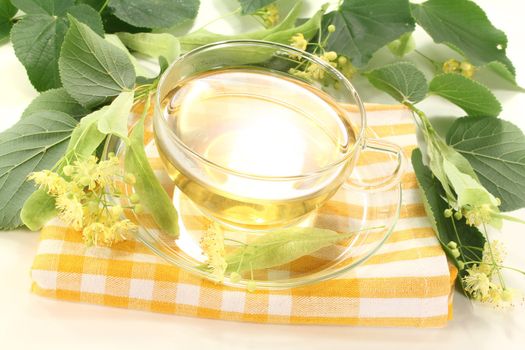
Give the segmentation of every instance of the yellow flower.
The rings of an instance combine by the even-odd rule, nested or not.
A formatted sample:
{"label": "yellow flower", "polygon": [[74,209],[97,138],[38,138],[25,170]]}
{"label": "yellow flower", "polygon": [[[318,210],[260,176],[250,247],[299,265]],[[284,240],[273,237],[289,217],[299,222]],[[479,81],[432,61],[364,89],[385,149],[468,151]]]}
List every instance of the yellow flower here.
{"label": "yellow flower", "polygon": [[119,161],[117,157],[113,156],[108,159],[109,160],[100,161],[97,166],[96,166],[92,175],[92,178],[96,181],[99,186],[103,187],[107,185],[112,183],[116,174],[119,174],[120,170],[120,166]]}
{"label": "yellow flower", "polygon": [[103,224],[98,222],[95,222],[90,224],[84,228],[82,233],[84,241],[85,241],[86,245],[90,246],[99,244],[99,241],[104,241],[108,233],[109,229]]}
{"label": "yellow flower", "polygon": [[490,290],[494,285],[487,274],[480,270],[478,266],[473,266],[472,268],[466,269],[468,275],[463,278],[463,283],[465,291],[471,295],[474,300],[482,301],[488,297]]}
{"label": "yellow flower", "polygon": [[308,43],[309,42],[305,39],[303,34],[302,33],[298,33],[294,35],[293,35],[291,39],[291,44],[289,44],[293,47],[303,51],[306,50]]}
{"label": "yellow flower", "polygon": [[97,179],[96,175],[97,167],[97,158],[94,156],[90,156],[87,160],[83,161],[75,161],[72,166],[74,168],[70,170],[72,181],[77,184],[81,187],[87,187],[91,190],[95,189],[97,185]]}
{"label": "yellow flower", "polygon": [[211,270],[213,275],[215,275],[220,282],[224,279],[224,274],[227,268],[227,264],[224,258],[225,253],[223,232],[219,225],[214,223],[206,231],[201,239],[200,244],[203,252],[207,257],[206,263]]}
{"label": "yellow flower", "polygon": [[123,241],[128,240],[130,233],[131,233],[136,231],[137,227],[134,223],[127,219],[123,219],[125,220],[118,221],[112,225],[106,238],[105,243],[109,245]]}
{"label": "yellow flower", "polygon": [[462,216],[466,218],[467,225],[474,226],[478,226],[484,223],[487,223],[491,221],[493,210],[489,204],[482,204],[484,205],[473,207],[463,208],[462,212]]}
{"label": "yellow flower", "polygon": [[60,194],[56,199],[56,207],[59,212],[59,217],[76,230],[82,230],[84,212],[82,203],[74,194],[70,193]]}
{"label": "yellow flower", "polygon": [[326,52],[320,56],[321,58],[322,59],[328,62],[334,61],[336,60],[338,56],[336,52],[332,51],[327,51],[329,52]]}
{"label": "yellow flower", "polygon": [[485,242],[484,246],[483,251],[482,263],[491,265],[495,263],[497,265],[501,265],[506,257],[506,251],[503,243],[497,240],[490,242]]}
{"label": "yellow flower", "polygon": [[68,192],[68,184],[66,180],[58,174],[49,170],[41,170],[43,171],[35,172],[31,173],[28,177],[29,180],[33,180],[39,187],[49,193],[50,195],[57,196]]}
{"label": "yellow flower", "polygon": [[[117,194],[122,197],[117,188],[117,180],[123,180],[133,184],[136,180],[133,174],[125,173],[121,169],[118,158],[113,154],[106,160],[99,162],[95,155],[83,160],[78,160],[71,164],[66,165],[62,170],[66,178],[61,177],[58,173],[48,170],[32,173],[28,178],[32,180],[49,194],[55,198],[55,205],[59,217],[76,230],[82,231],[83,238],[87,245],[110,245],[124,240],[136,229],[136,225],[126,219],[122,219],[123,209],[120,205],[111,201]],[[138,203],[134,211],[138,211]]]}
{"label": "yellow flower", "polygon": [[468,78],[472,78],[476,70],[476,67],[470,63],[466,61],[462,61],[459,68],[460,70],[462,75]]}
{"label": "yellow flower", "polygon": [[264,26],[268,28],[274,26],[278,22],[280,17],[279,14],[279,10],[276,4],[271,4],[269,5],[264,7],[255,12],[254,15],[262,19]]}
{"label": "yellow flower", "polygon": [[442,69],[444,73],[453,73],[458,71],[460,67],[460,63],[458,60],[452,59],[448,59],[450,60],[445,61],[442,66]]}
{"label": "yellow flower", "polygon": [[324,72],[325,74],[324,68],[317,64],[311,64],[307,67],[306,72],[311,78],[318,80],[320,80],[324,78]]}

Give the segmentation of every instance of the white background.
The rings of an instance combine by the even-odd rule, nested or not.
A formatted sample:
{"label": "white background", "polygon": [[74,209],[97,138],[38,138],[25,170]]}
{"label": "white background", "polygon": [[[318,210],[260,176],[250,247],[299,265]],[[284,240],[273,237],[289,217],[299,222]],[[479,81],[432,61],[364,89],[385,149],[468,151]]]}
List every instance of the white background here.
{"label": "white background", "polygon": [[[458,293],[455,297],[454,320],[444,329],[417,329],[266,325],[236,323],[165,315],[51,300],[30,294],[29,270],[38,244],[38,233],[19,230],[11,232],[0,232],[0,349],[30,349],[34,348],[75,349],[93,348],[97,344],[99,348],[138,349],[247,349],[346,349],[350,348],[369,349],[493,349],[497,348],[508,349],[525,348],[525,306],[510,312],[502,312],[471,304]],[[5,45],[0,48],[0,130],[7,128],[15,122],[36,93],[29,83],[23,68],[17,60],[10,45]],[[478,0],[496,26],[506,32],[509,38],[508,55],[517,68],[519,82],[525,87],[524,5],[518,0]],[[508,223],[497,237],[507,243],[509,255],[508,265],[525,268],[525,226]],[[496,93],[504,107],[502,118],[512,121],[525,130],[525,95],[498,89]],[[199,27],[217,16],[233,10],[237,6],[235,0],[219,1],[201,0],[201,12],[194,27]],[[461,111],[435,98],[421,105],[422,109],[433,115],[461,115]],[[449,57],[435,52],[427,36],[418,31],[416,37],[418,48],[433,57],[444,59]],[[218,23],[212,25],[214,30],[230,31],[234,28],[245,31],[254,21],[231,19],[230,24]],[[391,102],[385,95],[364,88],[359,90],[366,101]],[[508,274],[507,283],[525,291],[525,276]],[[305,14],[312,13],[317,5],[325,2],[311,0]],[[505,87],[499,80],[487,77],[492,86]],[[525,210],[513,213],[525,220]],[[445,119],[435,121],[439,125]]]}

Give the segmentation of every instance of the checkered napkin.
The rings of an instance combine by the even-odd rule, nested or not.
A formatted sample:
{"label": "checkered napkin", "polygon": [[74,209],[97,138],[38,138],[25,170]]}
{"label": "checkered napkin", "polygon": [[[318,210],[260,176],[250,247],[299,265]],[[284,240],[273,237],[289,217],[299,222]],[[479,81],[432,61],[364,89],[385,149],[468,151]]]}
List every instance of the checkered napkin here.
{"label": "checkered napkin", "polygon": [[[137,241],[130,241],[110,247],[85,247],[79,234],[56,220],[48,224],[41,232],[41,239],[31,273],[33,281],[32,290],[39,295],[66,300],[158,312],[219,319],[267,323],[437,327],[444,326],[451,317],[452,285],[456,275],[454,268],[450,267],[433,233],[423,207],[413,169],[409,168],[402,179],[403,199],[401,215],[395,230],[380,250],[363,264],[342,276],[309,286],[277,291],[260,290],[252,293],[203,280],[167,263]],[[380,137],[401,145],[408,158],[416,144],[415,127],[408,110],[400,106],[367,105],[369,127]],[[327,203],[334,216],[345,216],[345,203],[340,200]]]}

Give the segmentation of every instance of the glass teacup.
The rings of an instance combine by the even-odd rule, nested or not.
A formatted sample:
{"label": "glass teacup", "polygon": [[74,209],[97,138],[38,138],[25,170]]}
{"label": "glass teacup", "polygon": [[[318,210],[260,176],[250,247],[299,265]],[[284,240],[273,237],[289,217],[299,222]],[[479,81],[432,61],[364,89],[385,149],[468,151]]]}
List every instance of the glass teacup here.
{"label": "glass teacup", "polygon": [[[324,204],[343,185],[370,191],[399,183],[402,172],[403,154],[397,145],[367,137],[365,109],[357,93],[349,81],[329,63],[315,56],[285,45],[261,41],[239,40],[215,43],[194,50],[181,57],[168,68],[158,85],[154,121],[154,133],[157,147],[165,166],[177,189],[190,199],[202,212],[217,221],[241,229],[264,230],[293,224]],[[397,157],[397,165],[390,176],[371,183],[351,177],[352,171],[365,147]]]}

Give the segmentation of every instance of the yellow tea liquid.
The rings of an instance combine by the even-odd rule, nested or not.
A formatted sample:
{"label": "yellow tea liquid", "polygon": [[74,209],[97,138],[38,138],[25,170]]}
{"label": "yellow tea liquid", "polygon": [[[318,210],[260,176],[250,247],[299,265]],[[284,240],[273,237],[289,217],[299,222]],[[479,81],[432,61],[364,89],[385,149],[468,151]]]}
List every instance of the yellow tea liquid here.
{"label": "yellow tea liquid", "polygon": [[[200,74],[182,82],[165,96],[161,105],[161,112],[165,123],[155,125],[156,142],[162,159],[176,186],[204,211],[221,221],[246,228],[264,229],[293,222],[319,206],[337,190],[351,170],[352,162],[344,162],[324,172],[318,171],[339,161],[354,148],[356,131],[344,116],[345,112],[326,94],[308,85],[275,73],[253,69],[226,69]],[[192,152],[181,151],[185,147]],[[307,177],[299,177],[304,174],[312,174]]]}

